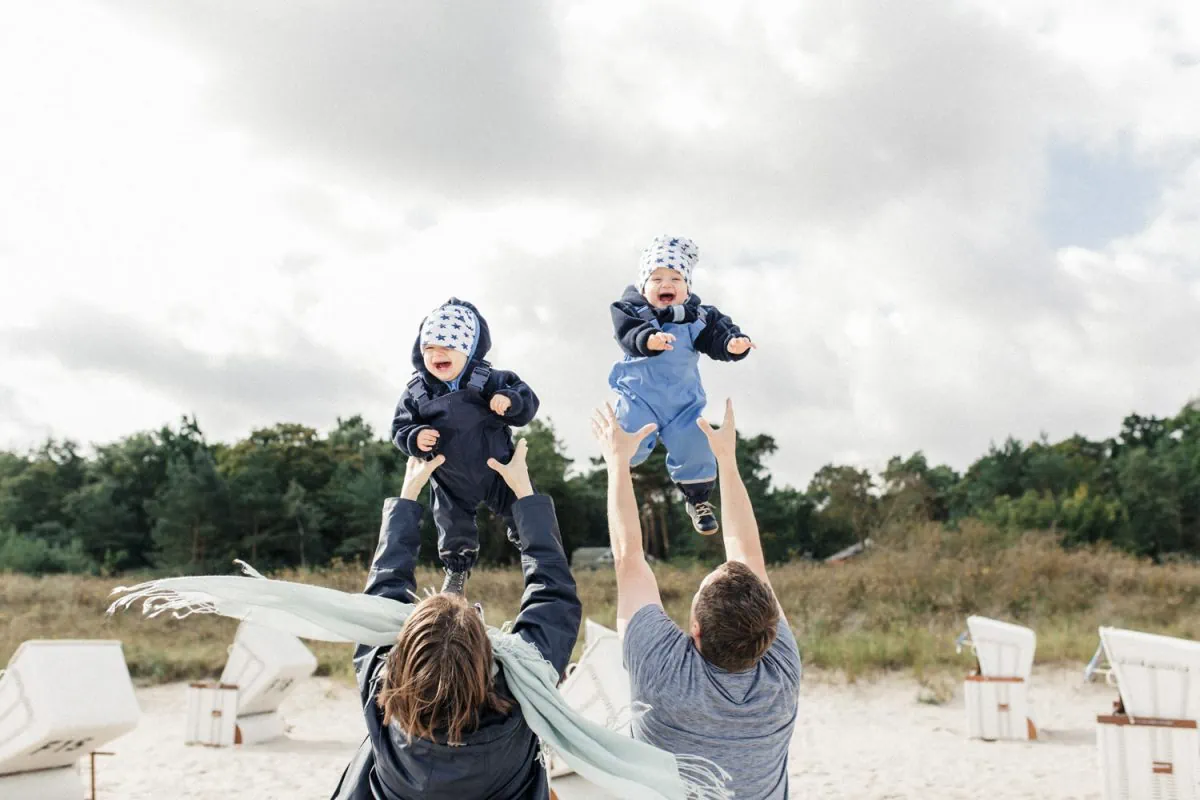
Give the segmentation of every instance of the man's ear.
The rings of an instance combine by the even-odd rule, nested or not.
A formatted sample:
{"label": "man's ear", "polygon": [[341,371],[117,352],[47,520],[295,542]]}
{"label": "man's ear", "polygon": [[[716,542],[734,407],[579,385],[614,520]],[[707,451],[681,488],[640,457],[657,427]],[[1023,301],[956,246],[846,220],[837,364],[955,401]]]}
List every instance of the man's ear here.
{"label": "man's ear", "polygon": [[691,624],[690,634],[693,639],[694,640],[698,641],[700,637],[700,627],[698,621],[693,618]]}

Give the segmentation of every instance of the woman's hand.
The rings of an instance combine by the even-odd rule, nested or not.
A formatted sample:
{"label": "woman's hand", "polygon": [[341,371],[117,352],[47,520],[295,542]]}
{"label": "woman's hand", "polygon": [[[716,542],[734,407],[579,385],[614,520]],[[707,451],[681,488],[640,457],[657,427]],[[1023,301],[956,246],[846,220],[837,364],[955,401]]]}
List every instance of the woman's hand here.
{"label": "woman's hand", "polygon": [[404,499],[416,501],[433,472],[445,462],[445,455],[440,455],[429,461],[414,457],[410,457],[407,462],[405,474],[400,496]]}
{"label": "woman's hand", "polygon": [[527,443],[525,439],[521,439],[516,446],[514,454],[508,464],[502,464],[494,458],[489,458],[486,465],[499,474],[514,493],[518,499],[528,497],[534,494],[526,463]]}

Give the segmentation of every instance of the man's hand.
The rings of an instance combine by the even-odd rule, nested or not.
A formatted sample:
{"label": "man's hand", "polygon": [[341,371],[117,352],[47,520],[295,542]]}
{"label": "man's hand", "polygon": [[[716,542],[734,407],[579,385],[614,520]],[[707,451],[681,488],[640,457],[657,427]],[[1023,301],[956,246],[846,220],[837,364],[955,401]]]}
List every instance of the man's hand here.
{"label": "man's hand", "polygon": [[417,446],[423,452],[431,452],[434,448],[439,440],[440,434],[436,429],[429,428],[419,432],[417,438]]}
{"label": "man's hand", "polygon": [[490,409],[499,416],[505,416],[512,405],[511,399],[506,396],[499,394],[495,394],[490,402]]}
{"label": "man's hand", "polygon": [[518,499],[528,497],[534,494],[526,463],[527,443],[525,439],[521,439],[517,444],[513,456],[508,464],[502,464],[494,458],[488,458],[487,465],[499,474],[514,493]]}
{"label": "man's hand", "polygon": [[659,332],[651,335],[647,341],[647,348],[651,351],[663,351],[674,350],[672,345],[676,337],[672,334],[663,332]]}
{"label": "man's hand", "polygon": [[751,341],[748,337],[737,337],[730,340],[727,346],[727,350],[730,354],[737,355],[743,355],[751,349],[756,349],[756,344]]}
{"label": "man's hand", "polygon": [[603,409],[598,409],[594,412],[591,422],[594,436],[601,446],[603,456],[609,467],[620,466],[628,466],[643,440],[657,429],[657,424],[649,423],[635,433],[628,433],[621,428],[611,404],[606,403]]}
{"label": "man's hand", "polygon": [[433,472],[445,462],[445,455],[440,455],[428,461],[415,457],[410,457],[407,462],[404,479],[400,495],[403,499],[416,501]]}
{"label": "man's hand", "polygon": [[710,444],[712,451],[719,462],[727,461],[736,459],[736,432],[733,408],[731,399],[727,399],[724,418],[719,429],[714,430],[710,423],[703,418],[698,418],[697,423],[705,434]]}

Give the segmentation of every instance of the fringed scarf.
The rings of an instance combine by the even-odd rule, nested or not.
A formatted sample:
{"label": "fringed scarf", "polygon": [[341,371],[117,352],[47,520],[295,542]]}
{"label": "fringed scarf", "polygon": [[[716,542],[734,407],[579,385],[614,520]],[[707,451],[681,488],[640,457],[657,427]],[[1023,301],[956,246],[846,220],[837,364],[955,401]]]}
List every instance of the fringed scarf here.
{"label": "fringed scarf", "polygon": [[[566,704],[557,688],[558,674],[533,645],[516,635],[488,626],[487,630],[496,660],[503,666],[509,688],[520,705],[525,720],[544,747],[557,754],[582,777],[620,797],[653,800],[727,800],[735,795],[725,786],[730,776],[716,764],[699,756],[674,755],[587,720]],[[415,606],[379,596],[349,593],[313,585],[267,579],[243,562],[238,562],[248,576],[202,576],[162,579],[112,590],[123,595],[108,608],[108,615],[142,601],[143,614],[150,618],[169,611],[178,619],[197,613],[217,614],[245,620],[307,639],[378,646],[391,646]]]}

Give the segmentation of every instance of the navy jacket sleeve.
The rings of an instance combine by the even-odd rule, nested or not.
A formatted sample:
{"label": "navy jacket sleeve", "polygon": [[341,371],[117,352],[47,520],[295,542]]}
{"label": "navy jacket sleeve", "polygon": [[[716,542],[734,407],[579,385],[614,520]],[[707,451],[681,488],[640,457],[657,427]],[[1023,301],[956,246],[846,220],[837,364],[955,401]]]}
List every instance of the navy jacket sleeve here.
{"label": "navy jacket sleeve", "polygon": [[419,416],[417,404],[407,389],[399,400],[392,420],[391,439],[395,446],[408,457],[424,457],[428,455],[420,451],[417,445],[417,436],[421,431],[431,427],[423,422]]}
{"label": "navy jacket sleeve", "polygon": [[734,322],[715,307],[711,306],[704,306],[706,317],[706,326],[697,337],[694,343],[696,350],[704,353],[715,360],[722,361],[740,361],[748,355],[749,351],[739,355],[735,355],[728,352],[727,348],[729,341],[735,338],[746,336]]}
{"label": "navy jacket sleeve", "polygon": [[529,385],[520,379],[515,372],[493,369],[491,376],[492,393],[505,396],[511,401],[512,405],[504,417],[506,423],[515,427],[522,427],[529,424],[535,417],[540,405],[540,401]]}
{"label": "navy jacket sleeve", "polygon": [[[419,503],[394,496],[385,500],[379,540],[363,592],[404,602],[415,602],[414,594],[416,587],[415,571],[420,545],[420,522],[423,510]],[[372,657],[377,651],[390,649],[360,645],[356,648],[354,659],[356,673],[379,659]]]}
{"label": "navy jacket sleeve", "polygon": [[581,604],[562,544],[553,502],[547,495],[535,495],[518,500],[513,509],[519,541],[525,584],[520,610],[512,628],[513,632],[533,644],[554,667],[561,676],[568,663],[577,639],[581,617]]}
{"label": "navy jacket sleeve", "polygon": [[647,343],[650,337],[660,329],[651,322],[644,320],[638,315],[632,304],[622,301],[618,301],[611,304],[611,314],[613,322],[615,338],[625,353],[635,357],[650,357],[659,355],[662,351],[652,351],[647,348]]}

